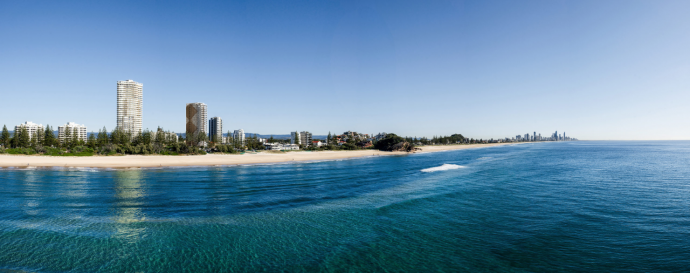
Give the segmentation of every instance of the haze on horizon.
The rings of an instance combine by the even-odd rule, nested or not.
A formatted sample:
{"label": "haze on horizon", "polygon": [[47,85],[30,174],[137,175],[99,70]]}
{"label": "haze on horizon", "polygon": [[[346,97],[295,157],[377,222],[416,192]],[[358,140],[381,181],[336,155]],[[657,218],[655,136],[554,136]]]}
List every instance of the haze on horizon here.
{"label": "haze on horizon", "polygon": [[449,135],[457,132],[472,138],[503,138],[536,131],[544,136],[556,131],[581,139],[690,139],[690,15],[690,1],[265,1],[144,2],[134,1],[101,2],[85,1],[0,1],[0,70],[1,90],[0,123],[12,127],[27,120],[56,127],[70,121],[88,126],[89,131],[114,128],[116,119],[116,81],[131,79],[144,84],[144,128],[183,132],[185,103],[206,102],[209,117],[220,116],[224,122],[224,131],[237,129],[264,134],[279,134],[307,130],[319,135],[350,130],[366,133],[391,132],[407,136]]}

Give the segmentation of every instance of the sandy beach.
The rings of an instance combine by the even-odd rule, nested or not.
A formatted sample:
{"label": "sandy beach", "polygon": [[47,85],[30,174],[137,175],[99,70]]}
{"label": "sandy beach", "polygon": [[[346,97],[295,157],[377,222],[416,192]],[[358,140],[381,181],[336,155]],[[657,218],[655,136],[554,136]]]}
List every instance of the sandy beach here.
{"label": "sandy beach", "polygon": [[[317,152],[301,151],[278,153],[263,151],[257,153],[235,154],[215,154],[188,156],[168,156],[152,155],[148,156],[140,155],[112,156],[72,157],[10,155],[0,155],[0,167],[78,167],[111,168],[156,167],[187,166],[205,166],[274,163],[297,161],[311,161],[341,159],[371,156],[404,155],[404,152],[385,152],[373,150],[360,150],[358,151],[321,151]],[[450,145],[442,146],[423,146],[421,152],[433,152],[509,145],[514,143],[501,143],[495,144]]]}

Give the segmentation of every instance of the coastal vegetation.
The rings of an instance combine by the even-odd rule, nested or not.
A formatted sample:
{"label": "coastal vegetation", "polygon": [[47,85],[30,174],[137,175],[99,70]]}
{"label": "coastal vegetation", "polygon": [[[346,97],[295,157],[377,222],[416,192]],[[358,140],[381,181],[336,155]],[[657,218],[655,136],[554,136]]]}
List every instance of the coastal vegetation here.
{"label": "coastal vegetation", "polygon": [[401,151],[408,152],[415,151],[416,149],[414,144],[408,141],[404,138],[396,135],[397,134],[387,134],[384,138],[376,142],[377,143],[373,146],[377,149],[383,151]]}
{"label": "coastal vegetation", "polygon": [[[184,139],[175,134],[168,131],[164,131],[160,128],[156,131],[145,130],[140,134],[134,135],[119,129],[108,132],[105,127],[97,132],[89,134],[86,140],[81,139],[67,127],[62,136],[57,136],[52,127],[48,125],[45,130],[40,130],[30,136],[26,128],[20,127],[12,136],[4,125],[0,136],[0,153],[32,155],[37,154],[56,156],[79,156],[139,154],[143,155],[154,154],[167,155],[190,154],[205,154],[202,144],[206,141],[206,135],[202,133],[196,134],[192,133],[186,134]],[[224,147],[223,151],[229,153],[236,152],[232,147]]]}
{"label": "coastal vegetation", "polygon": [[[275,143],[290,144],[290,139],[280,139],[272,137],[261,140],[257,134],[249,135],[243,139],[228,137],[226,141],[220,141],[214,136],[210,142],[205,133],[188,133],[181,135],[166,131],[159,127],[156,131],[145,130],[141,133],[136,135],[117,128],[109,132],[104,127],[96,133],[90,133],[86,139],[81,138],[68,127],[64,129],[62,135],[57,135],[49,124],[45,129],[38,130],[31,135],[25,127],[20,127],[12,135],[4,125],[0,136],[0,153],[28,155],[70,156],[117,155],[135,154],[140,155],[202,155],[208,152],[231,154],[249,150],[255,151],[266,149],[264,143]],[[329,132],[325,140],[315,140],[319,145],[312,143],[299,143],[300,150],[311,151],[330,151],[374,149],[384,151],[404,151],[409,152],[417,150],[419,146],[430,145],[469,144],[488,143],[484,140],[467,139],[461,134],[454,134],[450,136],[435,136],[431,138],[403,137],[391,133],[377,139],[372,137],[354,132],[348,132],[342,135],[333,135]],[[229,131],[228,136],[232,136]]]}

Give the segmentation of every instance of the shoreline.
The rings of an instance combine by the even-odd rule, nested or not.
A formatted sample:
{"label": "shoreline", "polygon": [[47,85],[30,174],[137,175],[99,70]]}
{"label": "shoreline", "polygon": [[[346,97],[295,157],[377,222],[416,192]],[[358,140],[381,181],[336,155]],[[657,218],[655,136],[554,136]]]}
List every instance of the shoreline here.
{"label": "shoreline", "polygon": [[[261,152],[254,154],[224,154],[220,155],[214,154],[187,156],[183,155],[177,156],[147,155],[103,156],[73,157],[65,157],[34,155],[0,155],[0,168],[52,167],[103,168],[146,168],[169,167],[218,166],[244,165],[255,164],[297,162],[346,159],[373,156],[385,156],[415,154],[404,152],[386,152],[375,150],[357,150],[355,151],[300,151],[281,153],[269,153]],[[418,153],[428,153],[476,148],[491,147],[520,144],[518,143],[498,143],[494,144],[471,144],[465,145],[423,146]]]}

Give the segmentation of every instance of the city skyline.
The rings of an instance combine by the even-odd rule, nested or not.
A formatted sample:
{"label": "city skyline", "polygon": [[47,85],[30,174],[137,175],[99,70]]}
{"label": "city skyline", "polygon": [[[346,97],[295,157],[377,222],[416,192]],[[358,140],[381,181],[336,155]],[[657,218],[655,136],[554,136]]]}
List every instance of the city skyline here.
{"label": "city skyline", "polygon": [[[689,23],[683,12],[690,4],[681,0],[659,3],[606,1],[565,3],[440,1],[422,4],[410,2],[376,2],[282,3],[224,2],[195,6],[192,13],[185,4],[126,3],[131,9],[124,22],[116,11],[121,3],[43,3],[3,2],[0,6],[0,34],[11,38],[0,45],[2,92],[4,102],[21,102],[32,94],[32,110],[19,103],[7,103],[0,108],[2,122],[11,126],[27,121],[55,125],[73,120],[90,128],[115,128],[112,82],[130,79],[147,84],[142,129],[155,130],[158,126],[181,133],[186,129],[179,121],[180,106],[194,100],[208,102],[209,116],[232,117],[225,126],[265,134],[286,134],[298,127],[322,136],[330,131],[394,132],[401,135],[422,136],[462,134],[478,138],[502,138],[525,130],[547,132],[557,129],[573,132],[582,140],[607,139],[687,139],[690,134],[690,109],[684,106],[690,85],[690,40],[683,26]],[[389,119],[391,113],[401,116]]]}

